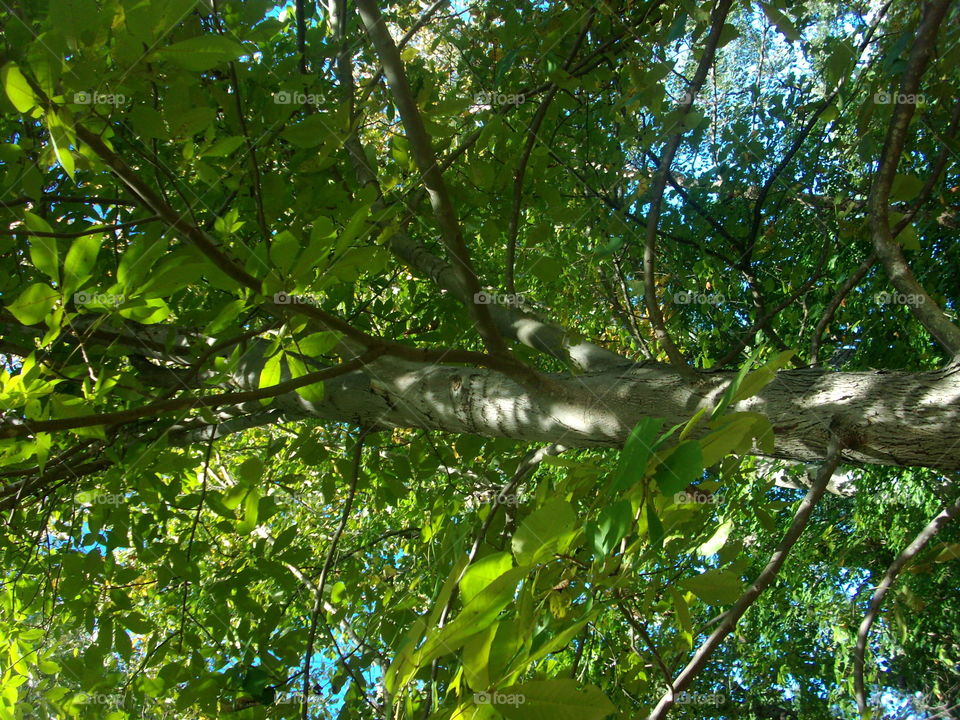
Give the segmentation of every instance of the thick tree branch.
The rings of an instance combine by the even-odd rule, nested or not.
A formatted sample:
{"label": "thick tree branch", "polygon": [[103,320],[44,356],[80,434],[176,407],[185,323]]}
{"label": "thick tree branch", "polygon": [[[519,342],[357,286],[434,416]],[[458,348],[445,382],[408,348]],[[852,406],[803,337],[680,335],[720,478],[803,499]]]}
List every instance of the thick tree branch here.
{"label": "thick tree branch", "polygon": [[[359,13],[383,66],[386,77],[405,128],[412,156],[420,172],[440,229],[441,236],[459,274],[469,293],[476,294],[482,291],[477,278],[456,212],[407,78],[398,49],[374,0],[357,0]],[[508,351],[493,322],[486,304],[474,302],[470,307],[479,331],[490,353],[506,355]]]}
{"label": "thick tree branch", "polygon": [[[916,296],[918,300],[908,305],[914,316],[952,357],[954,361],[960,360],[960,328],[951,321],[935,301],[920,284],[911,270],[890,228],[889,213],[889,197],[906,141],[911,120],[915,112],[915,103],[904,102],[895,104],[870,199],[870,220],[875,251],[891,282],[899,292]],[[900,95],[917,95],[923,75],[931,58],[939,29],[950,5],[950,0],[935,0],[924,4],[921,19],[900,88]]]}

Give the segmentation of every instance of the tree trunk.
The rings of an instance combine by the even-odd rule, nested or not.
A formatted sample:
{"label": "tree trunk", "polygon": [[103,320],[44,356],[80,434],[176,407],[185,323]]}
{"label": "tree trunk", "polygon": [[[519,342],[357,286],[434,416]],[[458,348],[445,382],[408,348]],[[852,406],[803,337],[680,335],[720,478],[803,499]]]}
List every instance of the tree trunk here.
{"label": "tree trunk", "polygon": [[[713,408],[734,376],[732,372],[705,373],[691,383],[667,366],[630,367],[575,376],[549,376],[555,385],[539,389],[525,388],[496,370],[422,365],[383,358],[367,368],[326,381],[324,401],[313,405],[294,393],[277,398],[275,406],[290,415],[382,427],[418,428],[526,441],[560,443],[572,447],[620,447],[636,422],[646,417],[664,418],[667,427],[689,420],[700,408]],[[782,371],[758,394],[731,407],[731,411],[753,411],[766,415],[775,431],[775,448],[772,457],[812,463],[824,459],[830,427],[839,433],[845,445],[844,461],[899,466],[922,466],[942,470],[960,470],[960,370],[954,369],[931,372],[834,372],[807,369]],[[255,386],[262,360],[248,364],[238,377],[239,385]]]}

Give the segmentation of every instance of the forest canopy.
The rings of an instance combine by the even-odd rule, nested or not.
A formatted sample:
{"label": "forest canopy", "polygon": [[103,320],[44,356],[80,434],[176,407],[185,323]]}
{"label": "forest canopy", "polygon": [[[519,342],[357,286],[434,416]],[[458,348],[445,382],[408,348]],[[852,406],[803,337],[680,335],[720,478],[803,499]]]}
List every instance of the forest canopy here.
{"label": "forest canopy", "polygon": [[0,5],[0,684],[0,720],[37,718],[486,720],[954,718],[960,713],[960,330],[960,162],[960,5],[949,0],[653,0],[436,2],[219,0],[33,0]]}

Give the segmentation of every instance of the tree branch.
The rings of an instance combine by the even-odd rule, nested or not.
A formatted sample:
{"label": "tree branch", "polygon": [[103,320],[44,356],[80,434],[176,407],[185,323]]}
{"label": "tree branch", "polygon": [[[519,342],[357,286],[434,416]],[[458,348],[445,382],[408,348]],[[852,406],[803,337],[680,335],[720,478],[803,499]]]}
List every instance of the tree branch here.
{"label": "tree branch", "polygon": [[960,514],[960,496],[956,501],[938,514],[895,559],[888,568],[873,594],[866,614],[858,630],[856,647],[854,654],[854,678],[856,699],[861,715],[867,715],[867,702],[864,679],[865,652],[869,633],[887,593],[902,570],[927,544],[938,532],[945,525]]}
{"label": "tree branch", "polygon": [[[917,295],[917,301],[909,304],[910,311],[924,327],[952,357],[954,361],[960,360],[960,328],[953,324],[936,302],[917,281],[891,231],[889,220],[889,197],[906,141],[910,123],[915,111],[915,104],[906,102],[895,104],[870,199],[870,220],[875,251],[895,288],[902,293]],[[931,58],[938,33],[951,0],[933,0],[924,4],[921,19],[900,88],[899,95],[916,95],[923,75]]]}
{"label": "tree branch", "polygon": [[[444,243],[469,294],[476,295],[482,291],[477,278],[456,212],[407,78],[398,49],[374,0],[357,0],[359,13],[383,66],[392,93],[405,128],[412,156],[422,176]],[[493,322],[487,305],[475,301],[470,307],[478,329],[489,351],[494,354],[507,355],[508,351]]]}
{"label": "tree branch", "polygon": [[815,482],[801,502],[787,531],[765,567],[754,582],[737,601],[713,632],[698,649],[694,656],[673,682],[672,689],[662,696],[656,707],[648,716],[648,720],[662,720],[676,700],[676,693],[684,691],[704,668],[713,653],[734,629],[738,621],[752,604],[777,576],[790,550],[799,538],[809,519],[816,504],[824,493],[841,456],[841,442],[837,434],[831,434],[826,460],[820,468]]}
{"label": "tree branch", "polygon": [[315,598],[308,635],[306,651],[301,703],[301,713],[303,720],[308,720],[310,685],[310,671],[317,626],[323,609],[323,594],[328,574],[332,566],[339,541],[346,526],[355,498],[361,466],[363,448],[368,430],[364,429],[360,433],[353,450],[348,495],[342,511],[340,521],[331,539],[322,569],[316,585]]}
{"label": "tree branch", "polygon": [[[668,141],[655,174],[651,190],[650,210],[647,219],[643,264],[645,292],[645,300],[655,339],[665,350],[673,366],[686,377],[692,377],[695,373],[667,331],[657,297],[655,276],[656,270],[656,239],[665,188],[670,167],[684,134],[682,127]],[[695,97],[703,85],[714,58],[719,40],[732,0],[718,0],[713,12],[711,31],[706,41],[704,52],[688,90],[679,107],[680,123],[686,118],[692,107]]]}

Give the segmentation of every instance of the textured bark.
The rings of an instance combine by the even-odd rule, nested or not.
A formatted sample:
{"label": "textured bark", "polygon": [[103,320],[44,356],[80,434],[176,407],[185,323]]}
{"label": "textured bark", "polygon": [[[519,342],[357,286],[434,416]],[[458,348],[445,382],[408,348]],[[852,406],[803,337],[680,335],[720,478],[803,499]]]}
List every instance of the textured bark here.
{"label": "textured bark", "polygon": [[[556,387],[538,391],[526,389],[496,370],[422,365],[383,358],[363,370],[336,377],[325,384],[325,400],[314,405],[293,393],[276,398],[275,407],[287,415],[384,427],[416,428],[529,441],[560,443],[572,447],[621,447],[631,428],[643,417],[663,417],[668,426],[689,420],[700,408],[715,406],[734,373],[709,373],[689,382],[668,366],[636,367],[576,376],[552,376]],[[732,407],[732,411],[746,410],[763,413],[775,429],[775,457],[806,462],[824,459],[831,426],[844,438],[844,461],[901,466],[922,466],[944,470],[960,470],[960,373],[955,369],[935,372],[831,372],[820,370],[783,370],[761,393]],[[254,362],[237,378],[240,385],[255,386],[260,363]]]}

